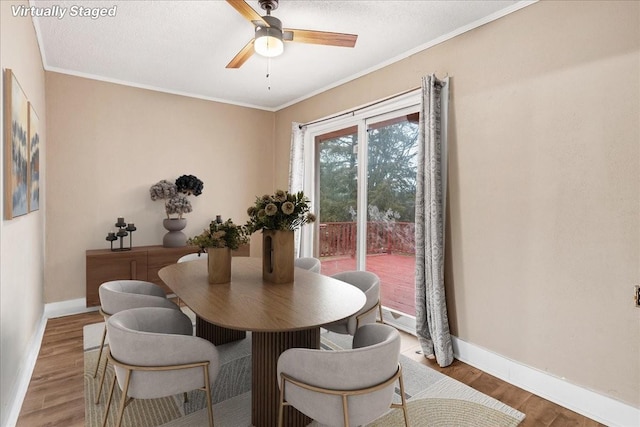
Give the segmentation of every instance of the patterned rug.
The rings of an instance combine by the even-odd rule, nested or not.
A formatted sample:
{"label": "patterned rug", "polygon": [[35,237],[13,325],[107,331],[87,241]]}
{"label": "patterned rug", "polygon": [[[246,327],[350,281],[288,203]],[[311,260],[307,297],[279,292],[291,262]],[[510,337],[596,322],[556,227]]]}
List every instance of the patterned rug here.
{"label": "patterned rug", "polygon": [[[410,425],[416,427],[426,426],[477,427],[516,427],[524,418],[524,414],[449,377],[401,355],[406,394],[409,400],[409,411]],[[251,341],[249,333],[245,340],[218,347],[221,363],[221,368],[213,388],[214,418],[217,427],[249,427],[251,414],[251,366],[250,351]],[[186,403],[183,395],[147,400],[134,400],[125,408],[123,426],[150,427],[154,426],[173,427],[207,426],[204,392],[195,391],[188,393]],[[99,404],[93,404],[99,384],[98,378],[92,378],[97,357],[99,340],[103,324],[87,325],[84,330],[85,340],[84,374],[85,396],[85,425],[89,427],[100,426],[104,415],[108,388],[113,380],[113,370],[109,366]],[[350,348],[350,337],[323,331],[321,338],[323,348],[327,350]],[[392,410],[368,427],[383,427],[404,426],[402,410]],[[119,401],[120,391],[116,388],[107,426],[114,425]],[[319,427],[315,421],[312,426]]]}

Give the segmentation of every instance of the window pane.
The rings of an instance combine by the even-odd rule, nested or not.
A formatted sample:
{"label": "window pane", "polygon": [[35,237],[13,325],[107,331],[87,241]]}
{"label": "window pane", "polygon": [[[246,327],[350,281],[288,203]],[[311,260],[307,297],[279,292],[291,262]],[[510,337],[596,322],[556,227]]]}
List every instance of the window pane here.
{"label": "window pane", "polygon": [[318,154],[319,188],[319,256],[322,262],[322,274],[330,275],[343,271],[356,269],[356,236],[357,182],[357,128],[353,127],[321,136],[317,138]]}
{"label": "window pane", "polygon": [[367,215],[367,254],[366,265],[368,270],[378,274],[381,280],[381,299],[384,306],[415,316],[415,209],[416,167],[418,131],[417,115],[399,117],[370,125],[367,130],[368,134],[367,189],[368,210]]}

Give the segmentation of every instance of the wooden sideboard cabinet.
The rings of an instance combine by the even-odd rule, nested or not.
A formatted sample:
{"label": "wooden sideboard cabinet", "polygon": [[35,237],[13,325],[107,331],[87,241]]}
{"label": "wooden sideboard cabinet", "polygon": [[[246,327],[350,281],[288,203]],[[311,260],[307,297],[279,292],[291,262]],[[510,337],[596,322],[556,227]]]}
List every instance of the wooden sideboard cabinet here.
{"label": "wooden sideboard cabinet", "polygon": [[[98,289],[101,284],[107,281],[132,279],[149,281],[158,284],[168,293],[173,293],[162,281],[158,275],[158,271],[165,266],[176,263],[178,259],[184,255],[199,251],[197,246],[188,246],[173,248],[166,248],[158,244],[157,246],[147,246],[135,247],[128,251],[112,251],[108,249],[86,250],[86,307],[100,306]],[[235,256],[249,256],[250,248],[248,244],[231,253]]]}
{"label": "wooden sideboard cabinet", "polygon": [[98,289],[101,284],[107,281],[114,280],[133,279],[149,281],[161,285],[167,294],[173,292],[158,278],[158,271],[165,266],[175,263],[181,256],[198,251],[198,247],[188,246],[173,248],[166,248],[162,246],[142,246],[133,248],[129,251],[112,251],[108,249],[86,250],[86,307],[100,306]]}

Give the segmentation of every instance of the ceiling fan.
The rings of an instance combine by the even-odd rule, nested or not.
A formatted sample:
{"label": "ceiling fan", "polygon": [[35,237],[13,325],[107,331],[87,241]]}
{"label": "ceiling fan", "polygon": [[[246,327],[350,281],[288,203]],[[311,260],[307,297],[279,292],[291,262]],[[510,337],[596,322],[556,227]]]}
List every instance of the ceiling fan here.
{"label": "ceiling fan", "polygon": [[357,35],[350,34],[308,30],[283,28],[280,19],[271,16],[271,12],[278,7],[279,0],[259,0],[260,7],[267,12],[263,17],[243,0],[225,0],[255,26],[255,37],[247,43],[229,63],[225,68],[239,68],[249,59],[254,52],[267,57],[279,56],[284,50],[284,42],[295,42],[316,44],[345,47],[354,47],[357,39]]}

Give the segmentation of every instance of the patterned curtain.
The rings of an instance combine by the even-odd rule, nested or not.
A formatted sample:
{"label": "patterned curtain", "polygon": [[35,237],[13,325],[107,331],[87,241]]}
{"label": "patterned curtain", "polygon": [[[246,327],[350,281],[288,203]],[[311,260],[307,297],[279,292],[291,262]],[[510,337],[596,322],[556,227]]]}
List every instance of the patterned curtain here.
{"label": "patterned curtain", "polygon": [[444,281],[445,226],[447,161],[447,137],[448,95],[449,79],[439,80],[433,74],[422,78],[422,98],[419,127],[418,169],[416,191],[416,331],[424,355],[429,358],[435,357],[441,368],[450,365],[454,359],[447,314]]}
{"label": "patterned curtain", "polygon": [[[300,128],[300,123],[292,122],[289,173],[289,187],[288,191],[292,193],[296,193],[303,190],[304,176],[304,140],[305,128]],[[301,231],[299,229],[295,231],[294,244],[295,255],[297,258],[300,254],[300,250],[301,240],[300,235]]]}

